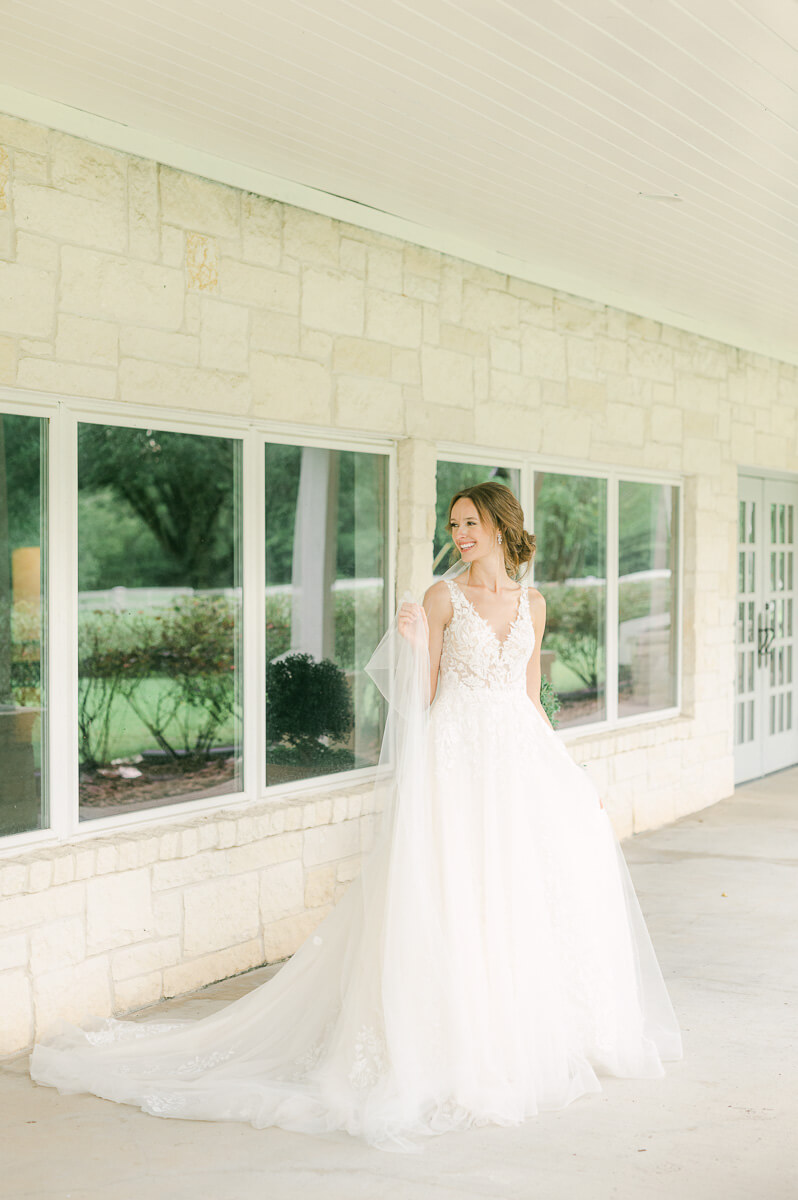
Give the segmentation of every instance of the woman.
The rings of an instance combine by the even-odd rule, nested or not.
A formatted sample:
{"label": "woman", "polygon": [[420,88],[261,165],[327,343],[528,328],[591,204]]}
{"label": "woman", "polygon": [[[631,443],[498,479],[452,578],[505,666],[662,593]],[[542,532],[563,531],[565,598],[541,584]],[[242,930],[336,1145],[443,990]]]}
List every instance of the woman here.
{"label": "woman", "polygon": [[74,1030],[33,1051],[31,1076],[64,1091],[88,1091],[162,1116],[237,1120],[317,1134],[343,1129],[382,1149],[419,1150],[418,1137],[489,1123],[511,1125],[600,1089],[599,1074],[652,1078],[663,1074],[662,1061],[682,1057],[680,1032],[619,846],[599,796],[554,733],[540,703],[540,652],[546,605],[540,593],[516,582],[535,550],[516,497],[498,483],[483,483],[454,496],[448,521],[462,572],[432,585],[421,604],[405,603],[367,669],[392,702],[379,781],[384,793],[380,828],[358,878],[314,933],[272,979],[203,1021],[145,1024],[108,1020],[93,1030]]}

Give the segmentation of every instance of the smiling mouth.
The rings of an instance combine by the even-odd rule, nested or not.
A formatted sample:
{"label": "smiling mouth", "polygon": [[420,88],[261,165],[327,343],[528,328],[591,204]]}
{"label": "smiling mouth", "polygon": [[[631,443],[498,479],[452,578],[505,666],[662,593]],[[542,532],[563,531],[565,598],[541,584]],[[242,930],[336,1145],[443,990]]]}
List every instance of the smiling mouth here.
{"label": "smiling mouth", "polygon": [[466,543],[461,543],[457,546],[461,551],[465,550],[469,550],[477,544],[474,542],[468,542]]}

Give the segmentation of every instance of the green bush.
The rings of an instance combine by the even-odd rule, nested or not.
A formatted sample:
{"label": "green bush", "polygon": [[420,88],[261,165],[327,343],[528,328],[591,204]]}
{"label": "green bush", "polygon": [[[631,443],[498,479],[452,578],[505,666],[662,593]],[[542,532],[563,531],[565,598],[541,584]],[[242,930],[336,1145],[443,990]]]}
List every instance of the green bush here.
{"label": "green bush", "polygon": [[323,745],[322,738],[341,743],[349,737],[355,720],[351,695],[344,671],[328,658],[317,662],[308,653],[295,653],[268,664],[267,673],[267,729],[270,742],[286,742],[299,750],[301,756],[311,760]]}
{"label": "green bush", "polygon": [[559,696],[556,690],[544,674],[541,678],[541,689],[540,696],[541,704],[553,727],[556,728],[559,723],[557,716],[561,708],[561,704]]}
{"label": "green bush", "polygon": [[[207,758],[220,727],[227,722],[235,709],[235,663],[237,632],[237,609],[224,599],[194,596],[156,613],[123,614],[100,610],[84,615],[79,626],[79,723],[82,763],[93,768],[108,761],[112,753],[111,717],[117,697],[124,699],[159,746],[171,758]],[[145,701],[141,683],[156,678],[164,682],[154,701],[151,689]]]}

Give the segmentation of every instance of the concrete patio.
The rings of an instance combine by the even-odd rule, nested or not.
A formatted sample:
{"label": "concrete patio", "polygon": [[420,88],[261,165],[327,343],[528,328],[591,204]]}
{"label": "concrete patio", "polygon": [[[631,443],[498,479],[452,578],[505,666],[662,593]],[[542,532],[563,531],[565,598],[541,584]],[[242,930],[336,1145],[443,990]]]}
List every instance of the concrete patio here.
{"label": "concrete patio", "polygon": [[[626,842],[624,848],[684,1033],[685,1057],[657,1081],[604,1080],[604,1094],[581,1099],[564,1111],[544,1114],[515,1129],[488,1127],[432,1140],[420,1155],[386,1155],[342,1134],[322,1139],[245,1126],[160,1120],[89,1096],[65,1097],[29,1082],[25,1057],[0,1066],[0,1124],[6,1137],[1,1190],[11,1200],[263,1200],[362,1200],[458,1200],[478,1196],[501,1200],[704,1200],[791,1200],[798,1195],[798,1090],[795,1078],[796,994],[798,979],[798,772],[795,768],[739,788],[734,797],[658,831]],[[278,968],[264,968],[156,1007],[158,1011],[200,1016],[249,990]]]}

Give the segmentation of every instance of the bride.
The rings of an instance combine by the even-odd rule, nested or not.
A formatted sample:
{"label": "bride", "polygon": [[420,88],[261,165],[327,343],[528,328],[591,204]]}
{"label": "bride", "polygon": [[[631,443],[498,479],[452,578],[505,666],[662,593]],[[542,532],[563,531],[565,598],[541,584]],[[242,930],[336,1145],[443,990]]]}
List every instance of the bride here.
{"label": "bride", "polygon": [[317,1135],[342,1129],[383,1150],[419,1150],[422,1137],[489,1123],[512,1126],[544,1109],[560,1109],[584,1094],[601,1091],[599,1075],[657,1078],[664,1062],[682,1057],[680,1031],[617,838],[596,790],[553,731],[540,701],[540,653],[546,603],[539,592],[516,581],[535,551],[519,505],[509,488],[491,481],[460,491],[451,502],[449,524],[459,564],[426,592],[422,606],[406,601],[366,669],[391,702],[377,787],[383,792],[380,824],[359,876],[322,923],[275,976],[249,994],[203,1020],[141,1023],[108,1019],[84,1030],[70,1028],[32,1052],[31,1077],[65,1092],[89,1092],[163,1117],[243,1121]]}

